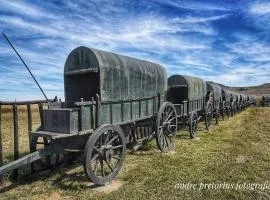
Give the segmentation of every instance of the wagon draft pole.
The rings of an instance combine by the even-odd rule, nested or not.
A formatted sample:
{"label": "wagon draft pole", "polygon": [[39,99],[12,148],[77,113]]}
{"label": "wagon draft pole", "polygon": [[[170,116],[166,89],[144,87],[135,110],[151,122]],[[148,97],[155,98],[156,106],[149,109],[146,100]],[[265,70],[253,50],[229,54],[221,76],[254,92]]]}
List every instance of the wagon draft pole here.
{"label": "wagon draft pole", "polygon": [[34,80],[44,96],[47,101],[48,101],[48,99],[46,95],[38,82],[34,76],[31,71],[22,58],[18,52],[12,44],[11,42],[5,34],[6,33],[2,33],[2,34],[12,48],[15,52],[26,68]]}

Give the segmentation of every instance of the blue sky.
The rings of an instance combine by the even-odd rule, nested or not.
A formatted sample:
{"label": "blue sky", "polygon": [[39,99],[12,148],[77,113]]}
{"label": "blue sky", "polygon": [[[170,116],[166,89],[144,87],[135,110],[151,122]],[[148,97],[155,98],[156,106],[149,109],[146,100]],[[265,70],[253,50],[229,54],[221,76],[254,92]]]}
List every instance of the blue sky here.
{"label": "blue sky", "polygon": [[[162,64],[167,70],[169,75],[176,73],[195,76],[233,86],[240,86],[257,85],[270,81],[270,1],[228,0],[199,1],[183,0],[155,0],[151,1],[111,0],[70,0],[56,1],[28,0],[22,1],[12,0],[0,0],[0,32],[4,31],[10,38],[43,87],[47,96],[51,98],[55,96],[63,97],[63,71],[65,60],[71,50],[78,46],[82,45],[148,60]],[[32,79],[2,36],[0,42],[0,100],[20,100],[43,99],[42,95]]]}

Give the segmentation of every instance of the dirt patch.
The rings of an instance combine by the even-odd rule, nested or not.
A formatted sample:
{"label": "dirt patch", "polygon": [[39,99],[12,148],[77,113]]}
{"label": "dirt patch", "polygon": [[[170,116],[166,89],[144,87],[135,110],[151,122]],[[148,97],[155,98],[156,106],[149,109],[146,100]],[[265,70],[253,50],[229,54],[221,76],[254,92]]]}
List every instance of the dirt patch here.
{"label": "dirt patch", "polygon": [[93,189],[93,191],[99,192],[101,193],[105,193],[107,194],[117,190],[123,185],[123,181],[116,180],[112,180],[114,181],[110,181],[112,182],[103,186],[97,186],[94,184],[89,184],[89,187]]}
{"label": "dirt patch", "polygon": [[236,163],[240,164],[243,163],[249,162],[252,158],[248,156],[241,155],[237,155],[239,156],[236,158]]}

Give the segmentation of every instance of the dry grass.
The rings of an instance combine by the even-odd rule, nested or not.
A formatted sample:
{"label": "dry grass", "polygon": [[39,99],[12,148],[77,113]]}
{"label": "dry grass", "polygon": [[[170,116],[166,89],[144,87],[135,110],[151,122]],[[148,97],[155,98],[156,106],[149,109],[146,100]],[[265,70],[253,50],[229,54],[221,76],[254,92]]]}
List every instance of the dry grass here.
{"label": "dry grass", "polygon": [[[106,193],[91,189],[81,167],[78,165],[60,167],[47,174],[31,176],[26,177],[25,180],[21,180],[19,184],[9,188],[1,194],[0,199],[113,199],[261,199],[270,199],[270,190],[235,190],[231,189],[227,190],[223,189],[213,190],[183,190],[174,188],[175,184],[180,183],[245,183],[263,183],[269,181],[270,173],[270,149],[269,145],[270,139],[270,108],[251,108],[232,118],[221,123],[208,132],[201,127],[199,132],[200,140],[193,140],[187,139],[185,131],[180,132],[177,138],[176,147],[174,152],[166,154],[159,153],[153,140],[143,151],[134,154],[128,153],[123,167],[117,179],[123,183],[119,189],[110,193]],[[11,134],[6,124],[4,133],[5,142],[5,148],[9,150],[10,139],[7,135]],[[10,123],[11,115],[7,113],[4,119],[4,123]],[[38,126],[38,114],[34,114],[35,125]],[[26,117],[22,111],[22,116]],[[27,133],[23,136],[27,138]]]}
{"label": "dry grass", "polygon": [[[13,134],[13,115],[12,106],[3,106],[2,109],[2,133],[3,147],[4,159],[4,163],[11,161],[13,158],[13,150],[14,144],[13,139],[14,141]],[[18,114],[19,136],[19,147],[20,155],[24,155],[24,154],[29,152],[29,141],[28,136],[27,115],[27,111],[26,106],[18,106]],[[33,129],[37,129],[40,125],[40,120],[39,116],[38,107],[37,105],[32,105],[32,119]]]}

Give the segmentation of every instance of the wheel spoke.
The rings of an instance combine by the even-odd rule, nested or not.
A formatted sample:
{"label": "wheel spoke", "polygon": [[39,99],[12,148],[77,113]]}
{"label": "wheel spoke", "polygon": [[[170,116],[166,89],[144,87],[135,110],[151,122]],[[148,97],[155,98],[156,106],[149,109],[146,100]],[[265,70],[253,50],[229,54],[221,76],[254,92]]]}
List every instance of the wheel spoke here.
{"label": "wheel spoke", "polygon": [[172,142],[172,140],[166,131],[165,133],[165,137],[166,137],[166,135],[169,140],[171,144]]}
{"label": "wheel spoke", "polygon": [[110,144],[118,138],[118,135],[114,136],[107,144],[108,146]]}
{"label": "wheel spoke", "polygon": [[[165,134],[162,134],[163,136],[163,147],[167,147],[165,146],[167,143],[167,141],[165,136],[164,135]],[[164,141],[165,141],[165,142],[164,143]]]}
{"label": "wheel spoke", "polygon": [[175,111],[171,111],[169,114],[168,116],[167,114],[167,117],[165,121],[166,123],[168,121],[171,116],[174,112]]}
{"label": "wheel spoke", "polygon": [[112,168],[106,159],[106,157],[104,160],[105,162],[112,172],[113,172],[113,169]]}
{"label": "wheel spoke", "polygon": [[95,154],[91,159],[91,161],[97,160],[97,159],[99,156],[99,154]]}
{"label": "wheel spoke", "polygon": [[123,147],[123,145],[116,145],[118,146],[114,146],[109,149],[117,149]]}
{"label": "wheel spoke", "polygon": [[104,167],[103,160],[100,160],[101,172],[102,177],[106,176],[105,175],[104,171]]}
{"label": "wheel spoke", "polygon": [[108,141],[110,134],[111,136],[111,131],[108,131],[104,142],[105,145]]}
{"label": "wheel spoke", "polygon": [[120,157],[114,156],[111,157],[118,160],[120,160]]}
{"label": "wheel spoke", "polygon": [[177,118],[175,117],[172,118],[167,121],[170,122],[175,119]]}
{"label": "wheel spoke", "polygon": [[95,175],[97,172],[98,167],[98,163],[99,163],[97,159],[95,161],[94,171],[93,169],[94,173]]}

